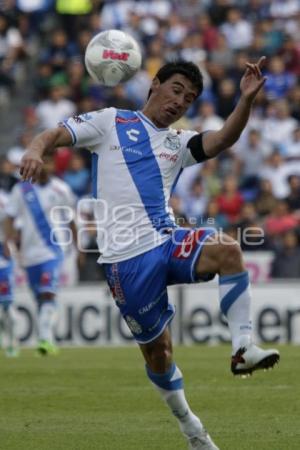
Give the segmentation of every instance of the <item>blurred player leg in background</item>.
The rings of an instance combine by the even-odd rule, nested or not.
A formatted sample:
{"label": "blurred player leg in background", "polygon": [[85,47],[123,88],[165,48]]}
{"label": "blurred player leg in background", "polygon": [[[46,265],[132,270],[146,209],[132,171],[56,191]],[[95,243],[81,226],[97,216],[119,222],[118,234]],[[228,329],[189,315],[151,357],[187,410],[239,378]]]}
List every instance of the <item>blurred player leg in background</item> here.
{"label": "blurred player leg in background", "polygon": [[[16,336],[16,328],[17,316],[13,302],[13,298],[12,287],[13,283],[12,279],[13,275],[13,264],[10,259],[5,268],[0,268],[0,346],[5,347],[6,356],[11,357],[18,356],[19,352],[18,344],[18,340]],[[2,247],[0,247],[0,253]]]}
{"label": "blurred player leg in background", "polygon": [[33,266],[28,267],[27,269],[28,280],[32,291],[37,301],[38,311],[37,321],[38,325],[38,343],[37,350],[41,355],[57,354],[58,350],[55,344],[54,333],[54,329],[57,319],[57,312],[56,295],[59,278],[60,268],[62,263],[60,259],[55,259]]}

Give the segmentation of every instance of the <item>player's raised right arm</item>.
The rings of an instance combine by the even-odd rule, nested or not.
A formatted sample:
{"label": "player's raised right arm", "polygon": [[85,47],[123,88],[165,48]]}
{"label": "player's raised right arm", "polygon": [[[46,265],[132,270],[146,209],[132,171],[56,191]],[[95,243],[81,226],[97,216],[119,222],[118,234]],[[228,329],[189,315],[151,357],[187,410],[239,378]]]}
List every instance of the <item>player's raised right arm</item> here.
{"label": "player's raised right arm", "polygon": [[34,182],[37,180],[43,164],[42,158],[44,154],[54,151],[56,147],[68,146],[72,146],[72,138],[70,132],[64,127],[59,127],[46,130],[36,136],[29,145],[21,161],[20,172],[23,181],[30,181]]}

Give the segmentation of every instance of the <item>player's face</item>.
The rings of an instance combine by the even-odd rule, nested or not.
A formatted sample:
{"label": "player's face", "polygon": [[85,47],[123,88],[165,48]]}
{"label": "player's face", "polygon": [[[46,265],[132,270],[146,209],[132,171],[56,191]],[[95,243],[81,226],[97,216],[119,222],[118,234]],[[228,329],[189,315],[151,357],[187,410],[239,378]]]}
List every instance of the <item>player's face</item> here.
{"label": "player's face", "polygon": [[197,97],[198,93],[197,90],[190,80],[181,74],[176,74],[161,84],[157,79],[153,81],[152,88],[152,94],[155,106],[153,112],[152,119],[155,124],[160,127],[168,127],[182,117]]}

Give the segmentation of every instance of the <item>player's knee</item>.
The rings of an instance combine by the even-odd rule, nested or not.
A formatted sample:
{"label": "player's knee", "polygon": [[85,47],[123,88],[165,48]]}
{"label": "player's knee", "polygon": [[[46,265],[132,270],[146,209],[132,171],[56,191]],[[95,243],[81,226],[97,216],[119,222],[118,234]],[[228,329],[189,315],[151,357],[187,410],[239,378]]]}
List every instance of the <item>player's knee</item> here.
{"label": "player's knee", "polygon": [[150,368],[153,372],[162,373],[166,372],[169,368],[172,361],[172,350],[171,345],[167,342],[160,342],[154,346],[151,350],[148,355],[148,364]]}
{"label": "player's knee", "polygon": [[244,270],[243,259],[241,248],[238,242],[227,235],[223,235],[222,240],[220,244],[220,271],[240,271]]}

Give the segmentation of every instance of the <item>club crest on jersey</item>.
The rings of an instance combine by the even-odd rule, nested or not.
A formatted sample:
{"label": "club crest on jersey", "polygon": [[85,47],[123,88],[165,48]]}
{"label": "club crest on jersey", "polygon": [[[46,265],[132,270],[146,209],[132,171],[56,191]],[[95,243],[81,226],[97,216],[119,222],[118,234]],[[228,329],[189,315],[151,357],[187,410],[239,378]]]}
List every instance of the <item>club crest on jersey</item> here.
{"label": "club crest on jersey", "polygon": [[173,151],[179,150],[181,145],[179,137],[177,135],[169,134],[168,134],[164,142],[164,146],[169,149]]}

